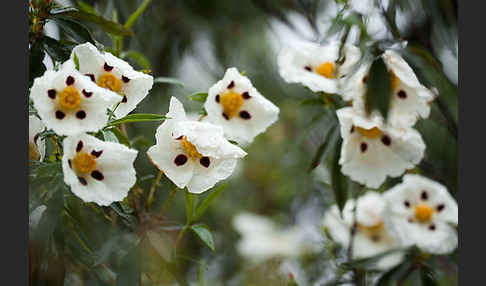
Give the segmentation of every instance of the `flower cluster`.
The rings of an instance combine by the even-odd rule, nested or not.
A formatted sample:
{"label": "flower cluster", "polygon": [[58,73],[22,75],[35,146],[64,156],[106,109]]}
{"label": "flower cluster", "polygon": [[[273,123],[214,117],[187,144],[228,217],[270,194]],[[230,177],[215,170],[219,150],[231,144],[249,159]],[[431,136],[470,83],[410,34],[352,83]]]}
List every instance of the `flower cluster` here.
{"label": "flower cluster", "polygon": [[[323,224],[328,230],[332,238],[347,248],[352,242],[353,248],[353,258],[359,259],[373,256],[390,251],[390,254],[383,256],[376,264],[377,269],[384,270],[394,266],[401,262],[404,257],[402,249],[409,246],[416,246],[423,251],[435,254],[448,254],[456,249],[458,242],[457,232],[454,227],[458,224],[458,209],[457,204],[445,187],[438,183],[419,175],[406,174],[403,178],[403,182],[399,184],[382,194],[371,191],[355,200],[350,200],[345,204],[341,217],[337,206],[333,206],[324,216]],[[355,227],[355,236],[351,235],[351,229]]]}
{"label": "flower cluster", "polygon": [[347,44],[342,47],[343,57],[339,59],[340,42],[333,42],[322,46],[312,43],[301,43],[291,47],[284,47],[279,56],[280,75],[288,82],[295,83],[301,83],[313,91],[318,91],[330,94],[338,94],[346,101],[350,101],[352,106],[341,108],[337,112],[343,144],[339,163],[342,167],[342,172],[353,180],[372,188],[377,188],[389,177],[397,177],[420,162],[424,155],[425,145],[421,135],[412,127],[420,117],[427,118],[430,112],[429,104],[433,99],[433,93],[421,84],[411,68],[398,53],[392,50],[387,50],[381,55],[389,71],[392,93],[389,114],[386,122],[378,111],[374,111],[368,116],[365,110],[365,101],[366,85],[371,63],[361,59],[361,52],[357,47]]}
{"label": "flower cluster", "polygon": [[[46,71],[43,76],[36,78],[30,92],[30,97],[40,119],[35,116],[29,117],[29,159],[42,161],[45,153],[45,141],[39,139],[39,135],[45,128],[53,130],[56,135],[64,137],[62,163],[65,183],[71,187],[72,192],[86,202],[93,202],[105,206],[124,199],[136,181],[136,174],[133,164],[139,152],[118,143],[102,141],[96,137],[112,118],[120,119],[132,111],[147,95],[153,84],[153,77],[144,73],[136,71],[127,63],[108,52],[100,51],[89,42],[77,46],[73,49],[70,59],[60,65],[59,69]],[[180,188],[186,188],[193,193],[201,193],[211,188],[218,182],[230,176],[236,167],[237,159],[244,157],[247,153],[228,139],[245,146],[277,120],[279,109],[256,90],[247,77],[240,74],[236,68],[229,68],[221,81],[210,88],[205,106],[207,114],[203,121],[188,120],[181,102],[171,97],[167,120],[158,127],[156,134],[156,144],[149,149],[147,154],[153,164]]]}

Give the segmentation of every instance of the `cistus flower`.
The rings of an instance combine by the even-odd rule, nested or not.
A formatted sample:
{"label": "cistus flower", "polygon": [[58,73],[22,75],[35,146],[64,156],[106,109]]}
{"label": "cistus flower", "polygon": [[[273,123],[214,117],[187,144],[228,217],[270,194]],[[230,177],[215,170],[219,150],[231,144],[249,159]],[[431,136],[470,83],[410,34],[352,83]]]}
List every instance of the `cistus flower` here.
{"label": "cistus flower", "polygon": [[102,88],[93,83],[89,78],[81,74],[76,70],[72,61],[66,61],[58,71],[49,70],[45,72],[43,76],[36,78],[31,89],[30,96],[38,113],[46,127],[52,130],[59,135],[75,135],[84,132],[95,132],[105,126],[108,120],[107,109],[112,106],[121,99],[117,94]]}
{"label": "cistus flower", "polygon": [[[351,229],[354,223],[356,222],[356,231],[353,240],[353,259],[369,258],[389,251],[397,249],[397,252],[391,252],[376,262],[375,269],[386,270],[400,263],[403,259],[403,252],[399,250],[400,246],[400,242],[390,235],[388,226],[384,224],[386,205],[386,201],[380,193],[370,191],[357,199],[357,204],[352,200],[348,200],[345,205],[341,216],[338,208],[335,204],[326,213],[324,217],[323,224],[333,239],[344,247],[348,249],[351,238]],[[354,211],[356,205],[356,221]]]}
{"label": "cistus flower", "polygon": [[[339,89],[339,80],[348,75],[359,60],[361,56],[360,50],[352,45],[346,43],[343,47],[344,62],[338,63],[339,57],[339,51],[341,43],[335,41],[325,45],[321,45],[310,42],[294,42],[293,44],[285,46],[279,54],[278,59],[279,72],[282,78],[289,83],[300,83],[315,92],[338,93]],[[343,97],[344,101],[352,98]]]}
{"label": "cistus flower", "polygon": [[[430,103],[434,97],[434,93],[420,83],[412,69],[399,54],[391,50],[386,50],[382,56],[389,71],[392,91],[391,101],[388,116],[388,120],[391,125],[398,127],[410,127],[414,125],[419,118],[428,118],[430,111]],[[358,110],[364,113],[365,107],[365,97],[367,80],[370,64],[368,63],[360,67],[358,71],[347,79],[343,79],[341,93],[345,96],[353,99],[353,106]]]}
{"label": "cistus flower", "polygon": [[136,183],[136,174],[133,164],[138,152],[123,145],[118,143],[102,141],[90,135],[84,134],[66,137],[63,141],[64,151],[64,155],[62,159],[62,166],[64,177],[64,182],[71,187],[71,191],[85,202],[93,202],[101,206],[107,206],[114,202],[123,200],[127,195],[130,189]]}
{"label": "cistus flower", "polygon": [[169,112],[165,115],[169,118],[156,129],[156,144],[148,149],[147,154],[153,164],[180,188],[186,187],[190,193],[201,193],[211,188],[219,181],[225,179],[231,175],[236,166],[238,158],[244,157],[247,153],[237,146],[232,144],[224,138],[223,128],[209,123],[187,120],[183,105],[173,96],[170,101]]}
{"label": "cistus flower", "polygon": [[403,177],[403,182],[397,185],[385,192],[384,196],[388,203],[385,220],[385,224],[390,226],[390,233],[405,245],[415,245],[422,250],[429,253],[438,254],[446,254],[450,253],[456,249],[458,242],[457,232],[455,228],[458,223],[458,207],[456,202],[443,185],[422,176],[408,174]]}
{"label": "cistus flower", "polygon": [[255,136],[263,132],[278,119],[279,108],[260,94],[247,77],[242,75],[236,68],[229,68],[222,79],[212,86],[209,90],[207,99],[204,106],[208,114],[205,121],[222,126],[226,137],[239,143],[245,145],[252,142]]}
{"label": "cistus flower", "polygon": [[71,53],[71,60],[76,56],[79,62],[79,71],[90,78],[94,82],[101,87],[108,89],[120,95],[119,99],[120,103],[114,112],[117,118],[125,116],[135,108],[139,102],[143,100],[153,86],[153,76],[144,73],[136,71],[125,61],[116,57],[108,52],[101,52],[91,43],[88,42],[83,44],[76,46]]}
{"label": "cistus flower", "polygon": [[397,128],[385,125],[380,116],[371,116],[368,118],[358,112],[351,107],[348,107],[337,110],[337,114],[340,124],[340,130],[343,141],[339,163],[342,167],[341,169],[342,173],[348,176],[353,180],[372,188],[377,188],[384,182],[387,176],[392,177],[397,177],[420,162],[424,155],[425,148],[425,144],[420,134],[414,128]]}
{"label": "cistus flower", "polygon": [[297,227],[291,227],[287,229],[281,230],[269,219],[265,217],[248,213],[240,213],[233,218],[233,227],[242,237],[237,246],[238,253],[249,260],[260,261],[276,257],[297,257],[311,250],[310,242],[305,239],[305,235],[301,229]]}
{"label": "cistus flower", "polygon": [[37,160],[42,161],[45,155],[45,151],[46,147],[44,140],[39,138],[39,134],[45,129],[45,126],[40,119],[33,115],[29,115],[29,160]]}

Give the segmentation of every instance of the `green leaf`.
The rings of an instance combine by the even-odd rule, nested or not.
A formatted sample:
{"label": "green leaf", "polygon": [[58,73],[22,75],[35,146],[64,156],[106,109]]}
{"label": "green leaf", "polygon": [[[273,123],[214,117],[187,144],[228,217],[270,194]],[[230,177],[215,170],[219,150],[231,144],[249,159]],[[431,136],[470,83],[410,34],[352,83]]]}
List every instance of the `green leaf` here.
{"label": "green leaf", "polygon": [[342,138],[340,138],[335,145],[333,155],[330,162],[331,163],[330,167],[331,173],[331,183],[333,190],[336,203],[340,210],[342,210],[347,200],[348,196],[348,192],[347,191],[348,187],[348,182],[346,176],[345,178],[341,171],[341,166],[339,163],[340,156],[342,143]]}
{"label": "green leaf", "polygon": [[29,53],[29,86],[32,84],[34,79],[43,75],[46,70],[46,68],[44,64],[43,65],[43,61],[45,54],[45,53],[40,42],[36,41],[31,47]]}
{"label": "green leaf", "polygon": [[399,278],[406,274],[406,273],[409,269],[411,266],[411,261],[406,260],[406,261],[392,268],[383,274],[378,280],[376,284],[376,286],[388,286],[395,285]]}
{"label": "green leaf", "polygon": [[205,103],[206,99],[208,95],[208,93],[204,92],[197,92],[199,93],[194,93],[191,95],[189,97],[190,100]]}
{"label": "green leaf", "polygon": [[305,99],[300,102],[300,105],[324,105],[324,100],[323,102],[322,98],[307,98],[309,99]]}
{"label": "green leaf", "polygon": [[168,84],[172,84],[177,85],[184,86],[184,83],[174,78],[166,77],[158,77],[154,79],[154,84],[162,84],[160,83]]}
{"label": "green leaf", "polygon": [[130,228],[135,228],[138,221],[136,217],[133,215],[126,213],[123,209],[123,208],[119,202],[115,202],[110,205],[110,208],[116,212],[119,216],[123,218],[123,220],[127,226],[132,227]]}
{"label": "green leaf", "polygon": [[131,144],[128,138],[122,133],[118,127],[115,126],[107,130],[108,131],[112,132],[115,135],[118,142],[123,144],[128,147],[131,147]]}
{"label": "green leaf", "polygon": [[58,9],[51,12],[51,17],[56,19],[60,18],[67,19],[73,19],[80,20],[96,24],[104,31],[113,35],[122,36],[132,36],[133,32],[129,29],[120,24],[106,19],[101,16],[83,11],[78,10],[74,9]]}
{"label": "green leaf", "polygon": [[73,60],[75,64],[75,68],[79,71],[79,59],[76,53],[74,51],[73,56]]}
{"label": "green leaf", "polygon": [[63,62],[69,59],[71,52],[69,48],[68,47],[57,40],[47,36],[43,36],[42,39],[43,44],[44,42],[44,48],[51,58],[56,61],[60,61]]}
{"label": "green leaf", "polygon": [[201,224],[191,225],[191,230],[193,230],[204,243],[213,251],[215,250],[214,241],[211,233],[209,229],[206,225]]}
{"label": "green leaf", "polygon": [[201,203],[197,208],[194,216],[193,220],[196,221],[205,213],[208,208],[217,197],[226,189],[227,185],[227,184],[224,183],[213,189],[209,194]]}
{"label": "green leaf", "polygon": [[58,18],[51,19],[56,22],[59,28],[65,32],[69,37],[73,39],[79,43],[89,42],[95,45],[97,44],[97,42],[87,27],[75,21],[68,19]]}
{"label": "green leaf", "polygon": [[388,113],[392,91],[391,81],[391,77],[386,65],[382,57],[378,57],[372,64],[368,76],[367,83],[367,87],[365,95],[365,103],[366,111],[368,114],[374,110],[378,110],[383,116],[386,121]]}
{"label": "green leaf", "polygon": [[77,2],[80,10],[87,13],[98,15],[98,14],[93,6],[90,5],[83,1],[79,0]]}
{"label": "green leaf", "polygon": [[117,143],[119,142],[115,134],[110,130],[111,131],[102,131],[103,137],[105,141],[109,142],[113,142]]}
{"label": "green leaf", "polygon": [[186,216],[186,220],[188,223],[191,222],[193,212],[194,208],[194,195],[187,190],[187,188],[186,187],[185,194],[185,200]]}
{"label": "green leaf", "polygon": [[422,284],[424,286],[434,286],[439,285],[439,282],[438,282],[435,274],[433,269],[428,266],[424,265],[420,268],[420,273]]}
{"label": "green leaf", "polygon": [[329,146],[332,146],[333,143],[335,143],[335,140],[339,134],[339,130],[338,126],[335,121],[334,124],[329,128],[325,138],[323,142],[318,149],[315,155],[309,170],[310,171],[314,169],[319,165],[321,161],[329,151]]}
{"label": "green leaf", "polygon": [[124,26],[127,28],[130,28],[141,15],[145,10],[149,4],[150,4],[151,0],[145,0],[137,9],[137,10],[132,13],[126,22]]}
{"label": "green leaf", "polygon": [[119,125],[125,123],[138,122],[159,121],[167,119],[167,117],[162,115],[154,114],[149,114],[140,113],[136,114],[131,114],[124,117],[120,119],[112,121],[113,122],[108,123],[108,126],[112,126]]}
{"label": "green leaf", "polygon": [[137,63],[141,68],[150,70],[151,68],[150,62],[147,58],[146,56],[141,53],[136,51],[130,50],[131,51],[123,52],[120,54],[121,58],[126,59],[130,59]]}

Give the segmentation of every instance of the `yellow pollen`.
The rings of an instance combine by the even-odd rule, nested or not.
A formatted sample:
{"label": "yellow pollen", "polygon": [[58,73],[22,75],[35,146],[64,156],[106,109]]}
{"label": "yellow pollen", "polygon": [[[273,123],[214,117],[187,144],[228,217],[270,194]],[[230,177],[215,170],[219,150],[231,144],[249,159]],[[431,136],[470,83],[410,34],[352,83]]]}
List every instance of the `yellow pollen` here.
{"label": "yellow pollen", "polygon": [[188,156],[192,159],[198,159],[202,157],[202,156],[198,151],[196,147],[190,142],[187,140],[186,136],[184,136],[181,142],[182,147],[184,148]]}
{"label": "yellow pollen", "polygon": [[392,90],[395,91],[398,86],[400,82],[400,79],[392,72],[394,71],[390,71],[391,83]]}
{"label": "yellow pollen", "polygon": [[430,221],[431,218],[433,213],[433,209],[426,204],[419,204],[415,209],[415,217],[418,221],[422,222],[426,222]]}
{"label": "yellow pollen", "polygon": [[84,152],[79,152],[72,161],[72,165],[75,171],[82,174],[87,174],[92,172],[96,167],[96,163],[95,156],[92,155]]}
{"label": "yellow pollen", "polygon": [[40,158],[40,154],[37,147],[34,143],[29,143],[29,159],[32,160],[39,160]]}
{"label": "yellow pollen", "polygon": [[374,233],[381,230],[382,229],[384,225],[383,221],[380,220],[377,224],[371,226],[367,226],[365,225],[359,224],[359,227],[363,230]]}
{"label": "yellow pollen", "polygon": [[376,127],[374,127],[370,129],[366,129],[359,127],[357,127],[358,132],[363,136],[372,139],[374,139],[382,136],[383,132],[382,134],[381,130]]}
{"label": "yellow pollen", "polygon": [[238,114],[238,113],[240,109],[243,104],[243,99],[242,95],[231,90],[229,90],[221,96],[220,101],[223,108],[223,113],[230,119]]}
{"label": "yellow pollen", "polygon": [[323,76],[327,78],[334,78],[334,64],[330,62],[325,62],[317,67],[315,71],[316,71],[316,73]]}
{"label": "yellow pollen", "polygon": [[97,84],[101,87],[110,89],[110,90],[118,93],[120,92],[122,87],[121,85],[121,81],[111,73],[106,73],[104,74],[98,78],[98,80]]}
{"label": "yellow pollen", "polygon": [[59,102],[59,103],[64,109],[71,110],[78,108],[81,102],[81,97],[79,93],[74,87],[70,86],[68,86],[60,93]]}

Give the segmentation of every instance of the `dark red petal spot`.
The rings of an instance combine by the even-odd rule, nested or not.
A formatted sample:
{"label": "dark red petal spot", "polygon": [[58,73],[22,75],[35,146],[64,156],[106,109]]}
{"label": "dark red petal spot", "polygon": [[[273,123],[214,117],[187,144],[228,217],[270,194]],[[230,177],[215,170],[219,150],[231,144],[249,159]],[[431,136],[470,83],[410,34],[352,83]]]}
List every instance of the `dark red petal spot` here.
{"label": "dark red petal spot", "polygon": [[91,175],[94,179],[99,180],[100,180],[100,181],[104,179],[104,177],[102,173],[96,170],[92,172]]}
{"label": "dark red petal spot", "polygon": [[181,137],[180,135],[177,139],[176,137],[176,140],[182,140],[183,138],[182,134]]}
{"label": "dark red petal spot", "polygon": [[187,161],[187,156],[183,154],[179,154],[174,160],[174,163],[178,166],[184,165]]}
{"label": "dark red petal spot", "polygon": [[381,139],[382,143],[387,146],[391,145],[391,139],[388,135],[384,135]]}
{"label": "dark red petal spot", "polygon": [[82,141],[79,141],[76,147],[76,152],[78,152],[82,150],[83,146],[84,145]]}
{"label": "dark red petal spot", "polygon": [[93,74],[86,74],[84,75],[90,77],[91,81],[96,82],[95,77],[95,75]]}
{"label": "dark red petal spot", "polygon": [[121,101],[122,103],[126,103],[127,101],[127,97],[125,96],[124,95]]}
{"label": "dark red petal spot", "polygon": [[87,183],[86,179],[82,177],[78,177],[79,182],[83,185],[86,186],[87,184]]}
{"label": "dark red petal spot", "polygon": [[112,70],[113,68],[114,67],[109,65],[105,62],[104,66],[104,70],[108,72]]}
{"label": "dark red petal spot", "polygon": [[59,119],[63,119],[65,117],[65,113],[59,110],[58,109],[55,113],[56,118]]}
{"label": "dark red petal spot", "polygon": [[428,199],[428,195],[426,191],[424,191],[426,190],[422,191],[421,195],[421,199],[423,200],[427,200]]}
{"label": "dark red petal spot", "polygon": [[79,119],[83,119],[86,118],[86,112],[82,110],[81,110],[76,113],[76,117]]}
{"label": "dark red petal spot", "polygon": [[48,95],[51,99],[55,99],[56,95],[56,90],[54,89],[49,89],[48,91]]}
{"label": "dark red petal spot", "polygon": [[234,81],[230,81],[232,82],[227,86],[228,89],[232,89],[235,85]]}
{"label": "dark red petal spot", "polygon": [[207,168],[208,168],[210,164],[210,160],[209,157],[202,157],[200,160],[200,164]]}
{"label": "dark red petal spot", "polygon": [[366,84],[367,80],[368,77],[366,76],[364,76],[362,80],[363,83]]}
{"label": "dark red petal spot", "polygon": [[128,83],[130,80],[128,77],[124,76],[122,76],[122,80],[124,83]]}
{"label": "dark red petal spot", "polygon": [[74,84],[75,80],[74,77],[70,76],[68,76],[66,80],[66,85],[69,85],[67,86]]}
{"label": "dark red petal spot", "polygon": [[249,94],[249,92],[244,92],[242,95],[243,98],[246,99],[250,99],[251,97]]}
{"label": "dark red petal spot", "polygon": [[103,180],[106,177],[102,175],[104,174],[100,174],[102,173],[99,171],[93,170],[95,171],[91,172],[91,178],[92,176],[94,180],[95,179],[99,181]]}
{"label": "dark red petal spot", "polygon": [[93,150],[91,153],[91,155],[95,156],[96,158],[100,157],[103,152],[103,150],[97,151]]}
{"label": "dark red petal spot", "polygon": [[373,242],[377,242],[382,238],[378,235],[373,235],[372,234],[371,239]]}
{"label": "dark red petal spot", "polygon": [[440,212],[445,208],[445,205],[443,204],[441,204],[437,206],[437,211]]}
{"label": "dark red petal spot", "polygon": [[429,230],[434,231],[436,228],[437,227],[433,224],[431,224],[428,228]]}
{"label": "dark red petal spot", "polygon": [[220,101],[220,95],[218,95],[220,94],[216,95],[215,100],[218,104]]}
{"label": "dark red petal spot", "polygon": [[410,206],[410,202],[409,201],[405,201],[404,204],[406,208],[409,208]]}
{"label": "dark red petal spot", "polygon": [[354,125],[353,124],[350,130],[350,133],[353,133],[355,129]]}
{"label": "dark red petal spot", "polygon": [[397,93],[397,96],[402,99],[406,99],[407,97],[407,95],[405,91],[401,90]]}
{"label": "dark red petal spot", "polygon": [[71,169],[72,169],[72,163],[70,159],[68,159],[68,164]]}
{"label": "dark red petal spot", "polygon": [[84,96],[88,98],[92,96],[93,92],[87,92],[87,91],[83,89],[82,92]]}
{"label": "dark red petal spot", "polygon": [[311,70],[312,72],[312,70],[311,66],[305,66],[304,69],[310,72]]}
{"label": "dark red petal spot", "polygon": [[229,120],[229,118],[223,111],[222,116],[227,120]]}
{"label": "dark red petal spot", "polygon": [[366,151],[368,147],[367,143],[363,142],[360,144],[360,148],[362,153],[366,152]]}
{"label": "dark red petal spot", "polygon": [[37,139],[38,141],[39,134],[36,134],[33,139],[34,143],[37,144]]}
{"label": "dark red petal spot", "polygon": [[246,120],[251,119],[251,115],[246,111],[241,111],[239,114],[241,118]]}
{"label": "dark red petal spot", "polygon": [[411,218],[409,218],[408,221],[409,223],[413,223],[413,219]]}

